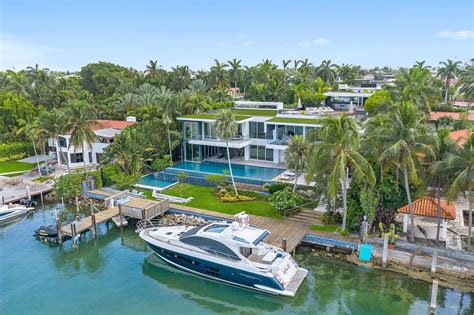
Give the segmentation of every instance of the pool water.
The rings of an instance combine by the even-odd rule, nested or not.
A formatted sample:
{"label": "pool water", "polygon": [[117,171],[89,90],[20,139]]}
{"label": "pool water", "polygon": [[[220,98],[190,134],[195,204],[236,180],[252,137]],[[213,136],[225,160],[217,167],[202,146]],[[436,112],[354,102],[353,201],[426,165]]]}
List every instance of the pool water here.
{"label": "pool water", "polygon": [[[248,165],[236,164],[232,164],[232,169],[234,177],[239,177],[258,180],[265,181],[269,181],[271,180],[285,171],[285,169],[266,167],[261,167]],[[185,161],[177,164],[172,167],[174,169],[178,169],[213,174],[221,174],[225,171],[229,172],[229,168],[227,163],[220,163],[216,162],[204,161],[199,163],[195,162],[189,162]]]}
{"label": "pool water", "polygon": [[139,179],[138,182],[139,185],[151,186],[163,189],[169,186],[176,184],[178,182],[173,181],[169,181],[160,179],[155,176],[155,174],[149,174]]}
{"label": "pool water", "polygon": [[[300,265],[308,269],[309,273],[295,298],[276,297],[215,282],[183,272],[169,266],[154,255],[134,231],[134,223],[122,230],[111,224],[108,230],[105,224],[98,224],[98,238],[94,239],[88,234],[83,237],[77,249],[72,248],[70,240],[61,247],[48,245],[32,238],[33,231],[41,225],[49,225],[55,221],[54,207],[50,206],[16,224],[0,228],[0,314],[25,314],[46,315],[57,314],[79,315],[94,314],[274,314],[380,314],[395,315],[428,313],[430,294],[430,284],[390,272],[360,270],[357,266],[332,258],[320,257],[309,248],[298,248],[296,258]],[[474,295],[440,287],[438,293],[438,305],[437,314],[474,314]]]}

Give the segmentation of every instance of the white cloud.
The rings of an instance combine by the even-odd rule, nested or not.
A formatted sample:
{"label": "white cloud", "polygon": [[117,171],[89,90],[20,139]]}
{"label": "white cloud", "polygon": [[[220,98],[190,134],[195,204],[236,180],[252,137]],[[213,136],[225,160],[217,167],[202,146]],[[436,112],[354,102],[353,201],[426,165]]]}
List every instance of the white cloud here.
{"label": "white cloud", "polygon": [[442,31],[437,34],[438,37],[445,38],[450,38],[458,40],[464,40],[474,38],[474,32],[469,30],[464,30],[460,31],[456,31],[454,32],[448,31]]}
{"label": "white cloud", "polygon": [[243,41],[242,44],[242,45],[247,46],[253,45],[257,43],[256,42],[252,40],[245,40],[247,41]]}
{"label": "white cloud", "polygon": [[318,45],[322,45],[327,44],[330,42],[325,38],[317,38],[313,40],[307,40],[301,41],[298,45],[305,48],[312,47]]}
{"label": "white cloud", "polygon": [[237,38],[241,39],[245,38],[245,35],[241,33],[242,34],[238,34],[237,37]]}
{"label": "white cloud", "polygon": [[44,67],[52,54],[60,52],[60,50],[24,41],[7,34],[0,33],[0,69],[4,70],[9,69],[22,69],[37,63]]}
{"label": "white cloud", "polygon": [[230,47],[232,45],[228,42],[221,42],[220,44],[219,42],[219,47],[226,48],[226,47]]}

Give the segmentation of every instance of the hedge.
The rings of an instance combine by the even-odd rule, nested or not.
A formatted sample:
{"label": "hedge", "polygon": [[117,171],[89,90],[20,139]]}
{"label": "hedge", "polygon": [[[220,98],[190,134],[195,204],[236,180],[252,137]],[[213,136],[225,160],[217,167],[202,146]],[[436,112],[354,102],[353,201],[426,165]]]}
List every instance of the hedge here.
{"label": "hedge", "polygon": [[0,145],[0,162],[2,162],[12,160],[17,160],[34,154],[33,149],[31,144],[27,142],[13,142],[15,143],[1,144]]}

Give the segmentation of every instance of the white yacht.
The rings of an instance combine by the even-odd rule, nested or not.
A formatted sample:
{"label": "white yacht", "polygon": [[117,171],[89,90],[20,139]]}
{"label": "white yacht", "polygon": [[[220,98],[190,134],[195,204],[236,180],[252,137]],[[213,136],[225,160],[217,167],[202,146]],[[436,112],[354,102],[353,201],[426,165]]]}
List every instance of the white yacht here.
{"label": "white yacht", "polygon": [[299,267],[290,254],[277,247],[261,242],[269,233],[268,231],[249,226],[249,217],[244,213],[239,213],[237,222],[228,223],[224,222],[195,227],[189,226],[155,227],[142,230],[139,235],[157,255],[170,264],[187,271],[194,273],[216,280],[272,294],[288,296],[294,296],[307,274],[307,270]]}
{"label": "white yacht", "polygon": [[30,212],[34,210],[34,208],[32,207],[27,207],[23,205],[15,204],[12,204],[8,205],[4,205],[0,206],[0,225],[10,223],[19,219],[25,216]]}

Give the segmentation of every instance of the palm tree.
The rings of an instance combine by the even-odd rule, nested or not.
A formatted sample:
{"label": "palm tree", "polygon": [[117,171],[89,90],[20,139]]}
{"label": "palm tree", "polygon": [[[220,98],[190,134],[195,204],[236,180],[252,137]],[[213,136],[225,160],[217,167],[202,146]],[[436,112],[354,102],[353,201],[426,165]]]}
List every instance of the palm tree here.
{"label": "palm tree", "polygon": [[150,77],[157,77],[159,73],[160,66],[157,61],[158,60],[150,60],[148,64],[146,65],[145,76]]}
{"label": "palm tree", "polygon": [[459,82],[460,86],[460,92],[464,94],[464,98],[468,103],[468,111],[469,113],[471,102],[473,101],[474,97],[474,66],[472,65],[467,65],[463,71],[461,73]]}
{"label": "palm tree", "polygon": [[317,67],[316,71],[316,75],[320,77],[325,81],[329,83],[333,83],[335,81],[337,72],[336,71],[337,66],[336,65],[331,63],[331,60],[325,60]]}
{"label": "palm tree", "polygon": [[168,142],[169,151],[171,162],[172,160],[172,150],[173,148],[171,138],[171,132],[170,127],[173,122],[176,115],[179,115],[179,112],[177,110],[177,96],[170,94],[162,94],[159,98],[159,102],[161,110],[162,115],[162,123],[166,126],[167,130]]}
{"label": "palm tree", "polygon": [[29,139],[32,143],[33,148],[36,160],[38,175],[41,176],[41,172],[40,167],[36,143],[45,139],[44,133],[39,126],[37,119],[31,123],[25,120],[21,119],[17,124],[21,127],[17,131],[17,135],[22,135]]}
{"label": "palm tree", "polygon": [[286,83],[286,74],[290,64],[292,60],[290,59],[286,60],[282,60],[283,72],[283,83]]}
{"label": "palm tree", "polygon": [[316,132],[316,137],[320,142],[313,147],[310,153],[310,158],[308,168],[308,179],[312,179],[315,175],[319,178],[326,177],[326,184],[327,188],[326,193],[328,199],[336,198],[340,189],[342,190],[343,204],[343,215],[342,230],[346,230],[347,206],[347,191],[348,187],[347,180],[349,167],[353,180],[360,182],[366,182],[372,187],[375,183],[375,175],[371,166],[365,158],[358,152],[359,142],[359,130],[356,121],[346,115],[338,117],[327,117],[321,120],[322,127]]}
{"label": "palm tree", "polygon": [[433,149],[429,144],[433,144],[434,140],[429,129],[425,123],[424,117],[415,107],[411,102],[396,103],[389,114],[388,114],[392,122],[390,127],[385,129],[380,129],[380,134],[385,135],[388,144],[386,148],[379,157],[379,162],[390,163],[402,171],[404,179],[404,185],[410,211],[411,223],[410,236],[410,240],[414,242],[414,214],[411,199],[410,188],[409,183],[418,183],[419,179],[419,171],[421,167],[421,163],[428,161],[435,155]]}
{"label": "palm tree", "polygon": [[240,71],[242,67],[241,64],[241,60],[238,60],[235,58],[229,61],[228,60],[228,64],[231,68],[231,72],[234,83],[234,88],[237,88],[237,82],[239,71]]}
{"label": "palm tree", "polygon": [[215,83],[218,84],[225,83],[226,79],[226,75],[225,68],[227,68],[229,65],[225,63],[221,63],[216,59],[214,59],[215,65],[211,67],[211,72],[213,75]]}
{"label": "palm tree", "polygon": [[352,65],[348,64],[342,64],[341,66],[337,67],[337,72],[339,79],[348,84],[352,84],[353,83],[357,73],[355,69]]}
{"label": "palm tree", "polygon": [[443,185],[448,179],[447,175],[445,168],[446,166],[444,160],[443,160],[449,152],[453,152],[456,148],[456,144],[453,140],[449,138],[449,131],[446,129],[440,129],[437,133],[435,152],[435,162],[431,165],[431,169],[429,173],[434,177],[434,181],[436,186],[437,204],[437,214],[438,218],[437,227],[436,242],[439,242],[439,238],[441,223],[441,196]]}
{"label": "palm tree", "polygon": [[443,66],[438,69],[438,76],[445,80],[445,89],[446,87],[445,96],[445,100],[443,101],[447,102],[448,100],[448,96],[450,84],[451,80],[453,79],[459,74],[460,70],[459,66],[462,62],[458,61],[453,62],[452,60],[448,59],[447,62],[440,62],[440,66],[441,64]]}
{"label": "palm tree", "polygon": [[222,110],[218,112],[215,123],[216,133],[217,137],[222,140],[225,140],[226,144],[227,157],[230,175],[234,191],[236,196],[239,196],[235,183],[232,170],[231,159],[229,149],[229,145],[228,141],[236,135],[238,128],[238,124],[234,120],[233,113],[229,110]]}
{"label": "palm tree", "polygon": [[474,188],[474,134],[471,133],[469,138],[462,148],[458,148],[455,152],[446,154],[446,156],[444,165],[446,174],[449,174],[450,179],[448,182],[447,196],[448,200],[455,200],[459,194],[459,193],[467,191],[467,195],[469,207],[468,232],[467,246],[468,250],[471,250],[472,236],[472,198],[473,200],[472,192]]}
{"label": "palm tree", "polygon": [[62,147],[59,141],[59,136],[63,134],[65,130],[64,127],[64,122],[66,118],[63,112],[62,112],[57,109],[53,109],[52,111],[44,111],[39,115],[38,120],[39,126],[44,132],[48,138],[53,138],[59,148],[63,161],[65,161],[68,171],[70,173],[70,168],[67,156],[63,151]]}
{"label": "palm tree", "polygon": [[90,149],[95,138],[95,134],[92,129],[92,125],[96,120],[95,114],[91,106],[86,101],[71,101],[68,105],[66,116],[67,120],[65,127],[66,129],[71,131],[71,134],[69,146],[74,146],[74,152],[76,152],[78,146],[82,146],[83,161],[85,170],[87,171],[86,164],[85,145],[86,143]]}
{"label": "palm tree", "polygon": [[286,157],[287,164],[289,169],[294,169],[296,174],[294,186],[292,191],[296,191],[297,186],[297,182],[301,171],[305,170],[307,167],[307,156],[309,148],[309,145],[301,135],[294,135],[288,142],[288,147],[285,153]]}

